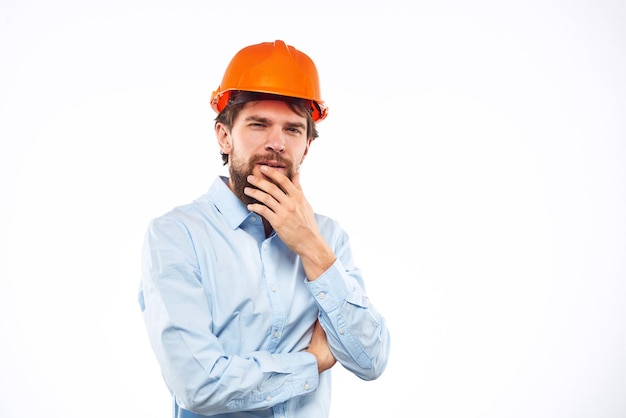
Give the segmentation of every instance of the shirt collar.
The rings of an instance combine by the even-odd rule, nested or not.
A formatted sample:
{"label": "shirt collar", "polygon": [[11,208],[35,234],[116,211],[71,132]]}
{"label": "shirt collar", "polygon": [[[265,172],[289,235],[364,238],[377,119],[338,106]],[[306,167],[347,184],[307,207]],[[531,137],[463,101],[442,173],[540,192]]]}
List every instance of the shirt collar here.
{"label": "shirt collar", "polygon": [[212,185],[209,191],[210,198],[217,209],[225,218],[227,222],[233,230],[238,228],[247,218],[253,214],[252,212],[248,211],[243,203],[230,189],[227,184],[228,178],[223,176],[219,176]]}

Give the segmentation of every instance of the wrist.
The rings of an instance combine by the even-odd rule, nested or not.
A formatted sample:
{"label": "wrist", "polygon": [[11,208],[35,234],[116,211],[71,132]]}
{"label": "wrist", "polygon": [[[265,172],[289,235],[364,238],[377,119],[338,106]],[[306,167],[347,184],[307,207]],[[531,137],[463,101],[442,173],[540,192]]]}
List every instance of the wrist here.
{"label": "wrist", "polygon": [[320,277],[325,272],[334,264],[337,258],[330,248],[326,245],[322,250],[309,253],[310,255],[301,256],[302,263],[306,276],[309,281],[313,281]]}

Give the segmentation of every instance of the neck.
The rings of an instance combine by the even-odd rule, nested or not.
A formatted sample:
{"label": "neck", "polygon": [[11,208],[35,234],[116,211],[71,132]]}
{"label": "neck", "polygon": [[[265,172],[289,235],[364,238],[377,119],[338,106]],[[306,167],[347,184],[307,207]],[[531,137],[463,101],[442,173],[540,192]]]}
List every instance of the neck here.
{"label": "neck", "polygon": [[262,218],[266,238],[267,238],[272,234],[273,230],[273,229],[270,223],[264,218]]}

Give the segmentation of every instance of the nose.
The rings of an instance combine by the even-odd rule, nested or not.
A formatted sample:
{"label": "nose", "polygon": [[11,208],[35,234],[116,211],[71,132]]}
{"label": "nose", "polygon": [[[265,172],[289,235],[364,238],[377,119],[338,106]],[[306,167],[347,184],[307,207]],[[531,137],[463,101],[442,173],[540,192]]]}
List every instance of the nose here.
{"label": "nose", "polygon": [[266,151],[271,151],[281,153],[285,151],[285,139],[284,134],[279,127],[273,127],[268,134],[267,141],[265,147]]}

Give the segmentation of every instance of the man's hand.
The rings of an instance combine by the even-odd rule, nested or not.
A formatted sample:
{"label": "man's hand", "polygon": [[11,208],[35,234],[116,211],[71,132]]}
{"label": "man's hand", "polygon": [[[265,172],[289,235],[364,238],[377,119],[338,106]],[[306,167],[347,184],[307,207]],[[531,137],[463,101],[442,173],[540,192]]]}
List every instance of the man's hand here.
{"label": "man's hand", "polygon": [[325,332],[318,321],[316,321],[314,327],[310,345],[309,346],[306,351],[316,356],[318,364],[318,373],[321,373],[326,370],[331,368],[337,362],[330,350]]}
{"label": "man's hand", "polygon": [[261,178],[253,175],[248,176],[248,182],[257,188],[248,187],[244,189],[244,193],[260,202],[248,205],[248,209],[258,214],[268,221],[284,243],[293,251],[300,256],[308,279],[315,280],[334,263],[336,257],[322,236],[316,223],[313,210],[303,194],[299,179],[299,173],[295,174],[292,181],[280,171],[268,166],[262,166],[261,170],[265,177]]}

